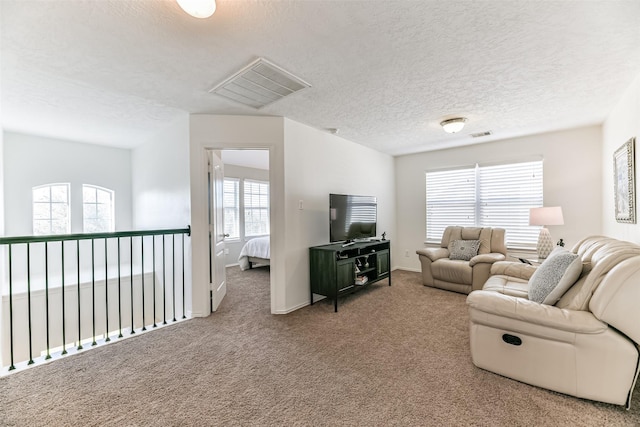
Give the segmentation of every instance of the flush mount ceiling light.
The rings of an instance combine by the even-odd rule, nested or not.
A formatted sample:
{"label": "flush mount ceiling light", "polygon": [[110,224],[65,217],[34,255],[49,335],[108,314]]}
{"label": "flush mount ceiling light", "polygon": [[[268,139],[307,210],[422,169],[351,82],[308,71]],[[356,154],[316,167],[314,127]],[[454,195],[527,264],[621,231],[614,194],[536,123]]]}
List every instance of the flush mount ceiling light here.
{"label": "flush mount ceiling light", "polygon": [[463,117],[454,118],[442,121],[440,124],[445,132],[450,133],[455,133],[461,131],[465,124],[467,119]]}
{"label": "flush mount ceiling light", "polygon": [[216,9],[216,5],[215,0],[177,0],[178,5],[187,13],[192,16],[198,18],[207,18],[213,15]]}

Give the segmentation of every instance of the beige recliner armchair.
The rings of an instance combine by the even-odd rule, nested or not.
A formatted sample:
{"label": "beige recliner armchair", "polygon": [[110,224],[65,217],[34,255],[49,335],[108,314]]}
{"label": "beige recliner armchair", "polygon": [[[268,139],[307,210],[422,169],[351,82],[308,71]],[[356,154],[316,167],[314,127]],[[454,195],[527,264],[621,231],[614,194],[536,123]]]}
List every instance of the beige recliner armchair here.
{"label": "beige recliner armchair", "polygon": [[[578,397],[628,406],[638,373],[640,333],[640,245],[600,236],[585,238],[570,251],[577,255],[575,276],[568,281],[568,289],[557,302],[547,300],[547,304],[530,300],[534,292],[532,275],[537,269],[519,263],[501,262],[494,264],[491,276],[482,290],[472,292],[467,298],[470,314],[470,346],[473,363],[479,367],[527,383]],[[549,257],[537,270],[542,270]],[[549,289],[554,289],[552,280]]]}
{"label": "beige recliner armchair", "polygon": [[[469,294],[472,290],[481,289],[490,274],[491,264],[506,259],[506,248],[504,238],[506,230],[499,228],[450,226],[445,229],[441,242],[440,248],[427,248],[417,250],[421,264],[423,281],[423,285]],[[478,241],[477,252],[467,257],[457,257],[451,252],[457,248],[465,248],[470,245],[464,243]]]}

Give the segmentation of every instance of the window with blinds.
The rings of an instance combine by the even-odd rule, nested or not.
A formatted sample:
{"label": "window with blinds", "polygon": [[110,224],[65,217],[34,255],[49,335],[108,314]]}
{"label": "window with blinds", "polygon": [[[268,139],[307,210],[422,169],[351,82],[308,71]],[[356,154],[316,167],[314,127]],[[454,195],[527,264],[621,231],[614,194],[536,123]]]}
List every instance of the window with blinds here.
{"label": "window with blinds", "polygon": [[529,226],[529,208],[543,206],[543,174],[542,161],[496,165],[480,165],[452,170],[426,172],[426,239],[430,242],[440,242],[444,229],[449,225],[498,227],[506,229],[506,243],[509,248],[535,248],[540,227]]}
{"label": "window with blinds", "polygon": [[269,182],[244,180],[244,202],[245,236],[257,236],[269,234]]}
{"label": "window with blinds", "polygon": [[239,194],[239,179],[231,178],[225,178],[223,188],[224,220],[224,233],[228,235],[227,239],[240,239],[240,217]]}

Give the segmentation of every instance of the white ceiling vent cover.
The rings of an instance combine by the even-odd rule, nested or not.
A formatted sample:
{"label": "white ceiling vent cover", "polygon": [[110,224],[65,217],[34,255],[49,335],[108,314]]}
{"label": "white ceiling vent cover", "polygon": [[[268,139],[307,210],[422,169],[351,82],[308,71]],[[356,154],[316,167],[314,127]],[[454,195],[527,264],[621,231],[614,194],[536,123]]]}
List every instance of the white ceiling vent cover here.
{"label": "white ceiling vent cover", "polygon": [[239,103],[258,109],[298,91],[311,86],[310,84],[262,58],[258,59],[242,69],[209,91]]}
{"label": "white ceiling vent cover", "polygon": [[477,138],[491,135],[493,133],[490,131],[486,131],[482,132],[474,133],[470,134],[473,138]]}

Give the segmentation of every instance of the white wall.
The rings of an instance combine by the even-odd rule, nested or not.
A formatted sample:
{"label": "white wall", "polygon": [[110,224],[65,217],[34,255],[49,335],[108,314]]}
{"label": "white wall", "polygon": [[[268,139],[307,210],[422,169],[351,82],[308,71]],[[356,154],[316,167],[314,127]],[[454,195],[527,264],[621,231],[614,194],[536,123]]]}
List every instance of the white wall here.
{"label": "white wall", "polygon": [[603,223],[603,234],[610,236],[638,243],[640,242],[640,224],[634,224],[618,223],[615,218],[614,199],[613,163],[613,154],[618,148],[632,137],[636,137],[635,154],[636,180],[636,219],[640,213],[637,206],[640,199],[639,189],[640,185],[639,164],[640,155],[638,154],[640,141],[640,74],[626,91],[607,118],[603,126],[603,141],[602,158],[603,180],[603,203],[602,207]]}
{"label": "white wall", "polygon": [[[189,155],[189,118],[186,114],[158,130],[155,135],[143,144],[132,150],[131,161],[133,209],[133,225],[136,230],[163,229],[181,229],[187,227],[191,221]],[[167,289],[177,282],[179,288],[182,281],[181,271],[183,267],[181,247],[184,243],[184,276],[186,312],[189,317],[192,310],[191,275],[191,238],[185,235],[156,237],[157,253],[155,269],[158,283],[166,279]],[[162,244],[163,240],[165,245],[164,267],[162,263]],[[170,298],[181,298],[180,292],[174,295],[172,291]],[[137,264],[141,260],[133,258]],[[147,257],[145,265],[151,260]]]}
{"label": "white wall", "polygon": [[602,160],[601,126],[588,127],[523,137],[445,150],[403,156],[395,158],[397,211],[396,265],[401,268],[419,271],[420,265],[415,250],[424,246],[426,230],[425,219],[425,171],[430,169],[468,165],[478,162],[508,162],[540,155],[544,160],[544,206],[562,206],[565,225],[549,227],[553,239],[564,238],[568,248],[587,235],[602,233]]}
{"label": "white wall", "polygon": [[[269,171],[267,170],[240,166],[235,165],[225,164],[224,167],[224,172],[225,178],[236,178],[241,180],[246,179],[265,181],[269,182]],[[244,238],[244,235],[242,231],[242,219],[241,217],[240,238],[238,239],[226,239],[225,246],[228,252],[225,256],[225,261],[227,266],[236,265],[238,264],[238,258],[242,248],[248,239]],[[243,206],[243,194],[241,191],[240,196],[240,206]]]}
{"label": "white wall", "polygon": [[187,114],[159,130],[156,135],[144,144],[132,150],[131,158],[133,211],[133,225],[135,229],[185,228],[190,222],[189,132],[189,120]]}
{"label": "white wall", "polygon": [[131,150],[79,143],[16,133],[4,132],[5,202],[5,230],[7,235],[32,235],[32,187],[49,183],[63,182],[71,184],[71,233],[82,233],[82,184],[98,185],[115,191],[115,230],[129,230],[131,226]]}
{"label": "white wall", "polygon": [[[115,230],[131,230],[131,150],[72,142],[16,133],[4,132],[4,151],[5,233],[9,236],[32,235],[32,187],[49,183],[65,182],[70,184],[71,233],[83,233],[82,184],[90,184],[108,188],[115,191]],[[46,265],[44,259],[44,245],[36,245],[32,247],[30,272],[34,288],[44,287]],[[27,269],[26,245],[18,245],[14,247],[13,260],[13,281],[17,292],[26,281]],[[49,275],[53,278],[61,274],[61,254],[53,248],[49,255]],[[91,270],[91,256],[82,256],[80,269],[85,273]],[[3,280],[2,292],[7,293],[8,268],[2,270]],[[95,255],[96,259],[104,259],[104,246],[98,243]],[[111,258],[116,250],[110,248]],[[90,243],[86,240],[83,245]],[[68,269],[67,273],[74,270]]]}
{"label": "white wall", "polygon": [[5,236],[5,213],[4,192],[5,182],[4,165],[5,161],[4,148],[4,133],[0,128],[0,236]]}
{"label": "white wall", "polygon": [[[376,196],[378,204],[377,230],[380,235],[385,230],[392,245],[392,254],[396,254],[395,239],[396,212],[393,157],[285,118],[285,207],[284,212],[286,224],[286,309],[290,311],[308,304],[310,300],[309,268],[308,247],[329,243],[329,193],[337,193]],[[303,210],[299,209],[299,201],[303,201]]]}

